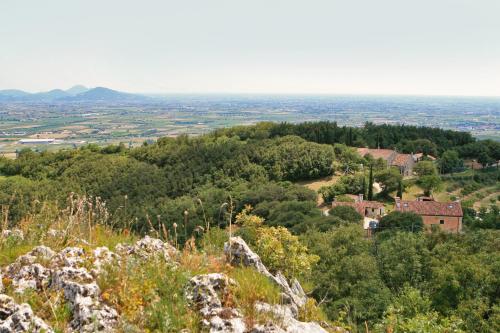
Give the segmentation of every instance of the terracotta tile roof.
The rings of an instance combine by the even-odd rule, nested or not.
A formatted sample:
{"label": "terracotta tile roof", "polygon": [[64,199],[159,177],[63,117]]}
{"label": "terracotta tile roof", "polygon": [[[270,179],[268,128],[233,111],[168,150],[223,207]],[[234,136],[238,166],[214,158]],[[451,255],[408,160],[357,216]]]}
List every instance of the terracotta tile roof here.
{"label": "terracotta tile roof", "polygon": [[365,215],[365,209],[368,208],[383,208],[384,204],[374,201],[365,201],[365,200],[361,202],[333,202],[332,205],[332,209],[333,207],[342,206],[349,206],[354,208],[359,213],[363,216]]}
{"label": "terracotta tile roof", "polygon": [[462,217],[463,214],[460,202],[447,202],[445,203],[433,201],[400,201],[399,204],[397,202],[395,209],[399,211],[408,212],[413,212],[420,215],[429,216],[449,216]]}
{"label": "terracotta tile roof", "polygon": [[357,150],[360,155],[363,156],[369,154],[375,159],[381,158],[387,161],[390,157],[395,151],[390,149],[378,149],[362,148],[358,148]]}
{"label": "terracotta tile roof", "polygon": [[410,154],[397,154],[391,165],[396,166],[405,166],[405,165],[411,157],[412,158]]}

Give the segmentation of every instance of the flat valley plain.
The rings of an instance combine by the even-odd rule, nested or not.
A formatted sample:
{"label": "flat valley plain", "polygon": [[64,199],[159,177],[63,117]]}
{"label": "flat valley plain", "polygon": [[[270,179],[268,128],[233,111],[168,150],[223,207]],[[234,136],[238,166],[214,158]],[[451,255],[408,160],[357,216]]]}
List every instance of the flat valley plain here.
{"label": "flat valley plain", "polygon": [[[500,98],[474,97],[353,96],[312,95],[304,96],[295,95],[281,96],[259,95],[157,95],[148,103],[117,103],[95,102],[90,103],[46,102],[31,103],[23,102],[0,102],[0,152],[6,156],[15,156],[15,151],[28,147],[38,150],[69,148],[91,143],[102,145],[122,143],[133,146],[165,136],[177,136],[182,134],[197,135],[222,127],[252,124],[263,121],[288,122],[292,123],[324,120],[335,121],[340,125],[362,126],[365,122],[427,126],[471,132],[476,138],[500,140]],[[54,143],[20,144],[20,139],[55,139]]]}

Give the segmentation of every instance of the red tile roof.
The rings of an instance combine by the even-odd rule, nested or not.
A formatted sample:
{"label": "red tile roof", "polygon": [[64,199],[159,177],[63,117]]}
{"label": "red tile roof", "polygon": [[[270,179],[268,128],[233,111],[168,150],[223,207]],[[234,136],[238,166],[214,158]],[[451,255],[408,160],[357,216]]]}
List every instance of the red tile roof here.
{"label": "red tile roof", "polygon": [[449,202],[445,203],[433,201],[400,201],[399,204],[397,202],[395,209],[399,211],[408,212],[413,212],[420,215],[429,216],[447,216],[462,217],[463,214],[460,202]]}
{"label": "red tile roof", "polygon": [[397,154],[393,162],[392,163],[393,166],[405,166],[405,165],[411,157],[412,158],[410,154]]}
{"label": "red tile roof", "polygon": [[369,154],[375,159],[381,158],[385,160],[389,159],[389,157],[396,151],[389,149],[378,149],[362,148],[358,148],[357,150],[360,155],[363,156]]}

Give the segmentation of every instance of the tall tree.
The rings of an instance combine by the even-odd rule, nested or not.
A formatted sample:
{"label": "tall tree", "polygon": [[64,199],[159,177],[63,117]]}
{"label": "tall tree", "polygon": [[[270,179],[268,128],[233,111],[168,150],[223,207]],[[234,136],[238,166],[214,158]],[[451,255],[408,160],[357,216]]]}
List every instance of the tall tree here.
{"label": "tall tree", "polygon": [[400,181],[398,185],[397,196],[398,197],[402,199],[403,193],[403,188],[402,181]]}
{"label": "tall tree", "polygon": [[364,173],[363,175],[362,189],[362,193],[364,197],[365,196],[367,195],[366,190],[366,185],[367,187],[366,181],[366,177]]}
{"label": "tall tree", "polygon": [[370,165],[369,181],[368,186],[368,200],[373,200],[373,181],[374,183],[373,174],[373,165]]}

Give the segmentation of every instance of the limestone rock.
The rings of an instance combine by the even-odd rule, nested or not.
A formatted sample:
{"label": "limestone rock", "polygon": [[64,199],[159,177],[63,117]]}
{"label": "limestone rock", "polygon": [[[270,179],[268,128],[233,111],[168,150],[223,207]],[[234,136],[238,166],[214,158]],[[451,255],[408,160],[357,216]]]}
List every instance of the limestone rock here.
{"label": "limestone rock", "polygon": [[[84,333],[89,332],[112,332],[117,325],[119,316],[116,310],[103,303],[100,298],[101,293],[93,275],[83,266],[87,260],[84,249],[77,247],[68,247],[57,253],[47,247],[39,246],[19,258],[5,269],[5,275],[11,279],[16,291],[22,292],[28,287],[39,291],[46,288],[63,291],[65,298],[70,306],[72,314],[72,319],[70,323],[70,331]],[[30,308],[26,309],[25,305],[21,305],[11,314],[3,316],[0,310],[0,320],[8,317],[10,321],[5,320],[0,327],[0,333],[7,332],[25,332],[24,326],[17,330],[17,322],[24,323],[17,317],[22,316],[28,320],[33,317],[33,322],[37,323]],[[95,270],[99,271],[105,263],[115,259],[117,255],[105,248],[98,248],[93,251]],[[4,308],[11,308],[11,303],[6,299]],[[5,330],[1,330],[5,326]]]}
{"label": "limestone rock", "polygon": [[30,288],[36,290],[42,289],[49,283],[50,271],[40,264],[37,263],[23,266],[22,266],[16,274],[12,278],[12,283],[14,287],[16,292],[21,293]]}
{"label": "limestone rock", "polygon": [[292,312],[288,306],[282,305],[270,305],[266,303],[257,303],[255,307],[257,311],[271,313],[276,320],[280,323],[280,328],[269,326],[267,330],[256,331],[259,332],[275,332],[298,333],[328,333],[328,331],[321,327],[318,323],[314,322],[301,322],[297,320]]}
{"label": "limestone rock", "polygon": [[41,319],[33,314],[31,307],[27,304],[18,304],[10,297],[0,293],[0,333],[22,333],[26,332],[41,333],[53,333],[54,331]]}
{"label": "limestone rock", "polygon": [[[239,266],[252,267],[278,285],[282,292],[282,304],[274,305],[270,305],[266,303],[257,303],[255,307],[257,311],[270,313],[276,320],[263,325],[257,325],[251,328],[248,332],[257,333],[327,333],[327,331],[317,323],[313,322],[302,322],[297,320],[299,309],[305,305],[307,301],[307,297],[299,282],[295,278],[290,283],[280,271],[273,275],[271,274],[262,262],[259,256],[251,250],[243,239],[239,237],[232,237],[224,246],[224,250],[227,259],[232,266]],[[341,328],[339,332],[345,332]]]}
{"label": "limestone rock", "polygon": [[100,290],[93,277],[85,268],[81,267],[77,268],[69,266],[54,271],[52,279],[51,287],[55,289],[63,289],[65,298],[69,302],[72,312],[71,328],[79,332],[111,332],[118,322],[118,314],[115,309],[108,306],[100,301]]}
{"label": "limestone rock", "polygon": [[[291,288],[286,278],[279,272],[275,275],[271,274],[262,262],[259,256],[250,249],[244,240],[240,237],[231,237],[229,241],[224,244],[224,251],[227,258],[231,265],[238,266],[253,267],[260,273],[269,278],[279,286],[283,293],[284,300],[296,307],[301,307],[305,305],[307,298],[302,288],[296,279],[294,280]],[[295,314],[298,314],[297,310],[295,310]]]}
{"label": "limestone rock", "polygon": [[246,331],[246,326],[243,320],[242,315],[237,309],[225,307],[222,301],[229,293],[229,286],[236,283],[224,274],[218,273],[207,274],[195,276],[189,281],[189,285],[186,291],[186,296],[189,302],[198,309],[203,318],[203,324],[208,328],[211,333],[215,332],[228,333],[242,333]]}
{"label": "limestone rock", "polygon": [[82,248],[76,247],[67,247],[59,252],[52,258],[51,262],[51,266],[56,267],[77,267],[83,264],[85,260],[85,252]]}
{"label": "limestone rock", "polygon": [[55,289],[63,289],[66,283],[70,281],[72,282],[85,283],[91,283],[94,279],[92,275],[84,268],[62,267],[62,268],[55,270],[52,275],[51,287]]}
{"label": "limestone rock", "polygon": [[22,231],[20,229],[16,229],[8,230],[10,229],[6,229],[2,231],[2,238],[10,238],[22,240],[24,239],[24,235]]}
{"label": "limestone rock", "polygon": [[138,241],[133,245],[124,245],[120,244],[116,246],[116,252],[123,253],[129,255],[136,255],[144,259],[149,259],[158,255],[162,255],[165,260],[170,261],[173,255],[175,255],[177,251],[174,247],[167,243],[166,243],[159,239],[153,238],[149,236],[145,236],[145,237]]}
{"label": "limestone rock", "polygon": [[73,329],[79,332],[112,332],[118,321],[118,314],[116,310],[100,302],[99,297],[100,292],[99,288],[95,282],[87,284],[81,284],[74,282],[66,282],[64,286],[64,295],[70,304],[72,312],[72,320],[70,324]]}
{"label": "limestone rock", "polygon": [[20,293],[29,288],[37,290],[47,285],[50,277],[50,270],[43,266],[40,262],[49,261],[56,253],[46,246],[37,246],[29,252],[17,258],[16,261],[9,265],[5,269],[5,276],[11,279],[14,287],[15,291]]}
{"label": "limestone rock", "polygon": [[99,247],[95,249],[92,252],[94,260],[93,263],[93,267],[91,271],[92,275],[96,276],[102,272],[103,268],[107,265],[111,264],[120,260],[120,256],[115,253],[111,251],[106,247]]}

